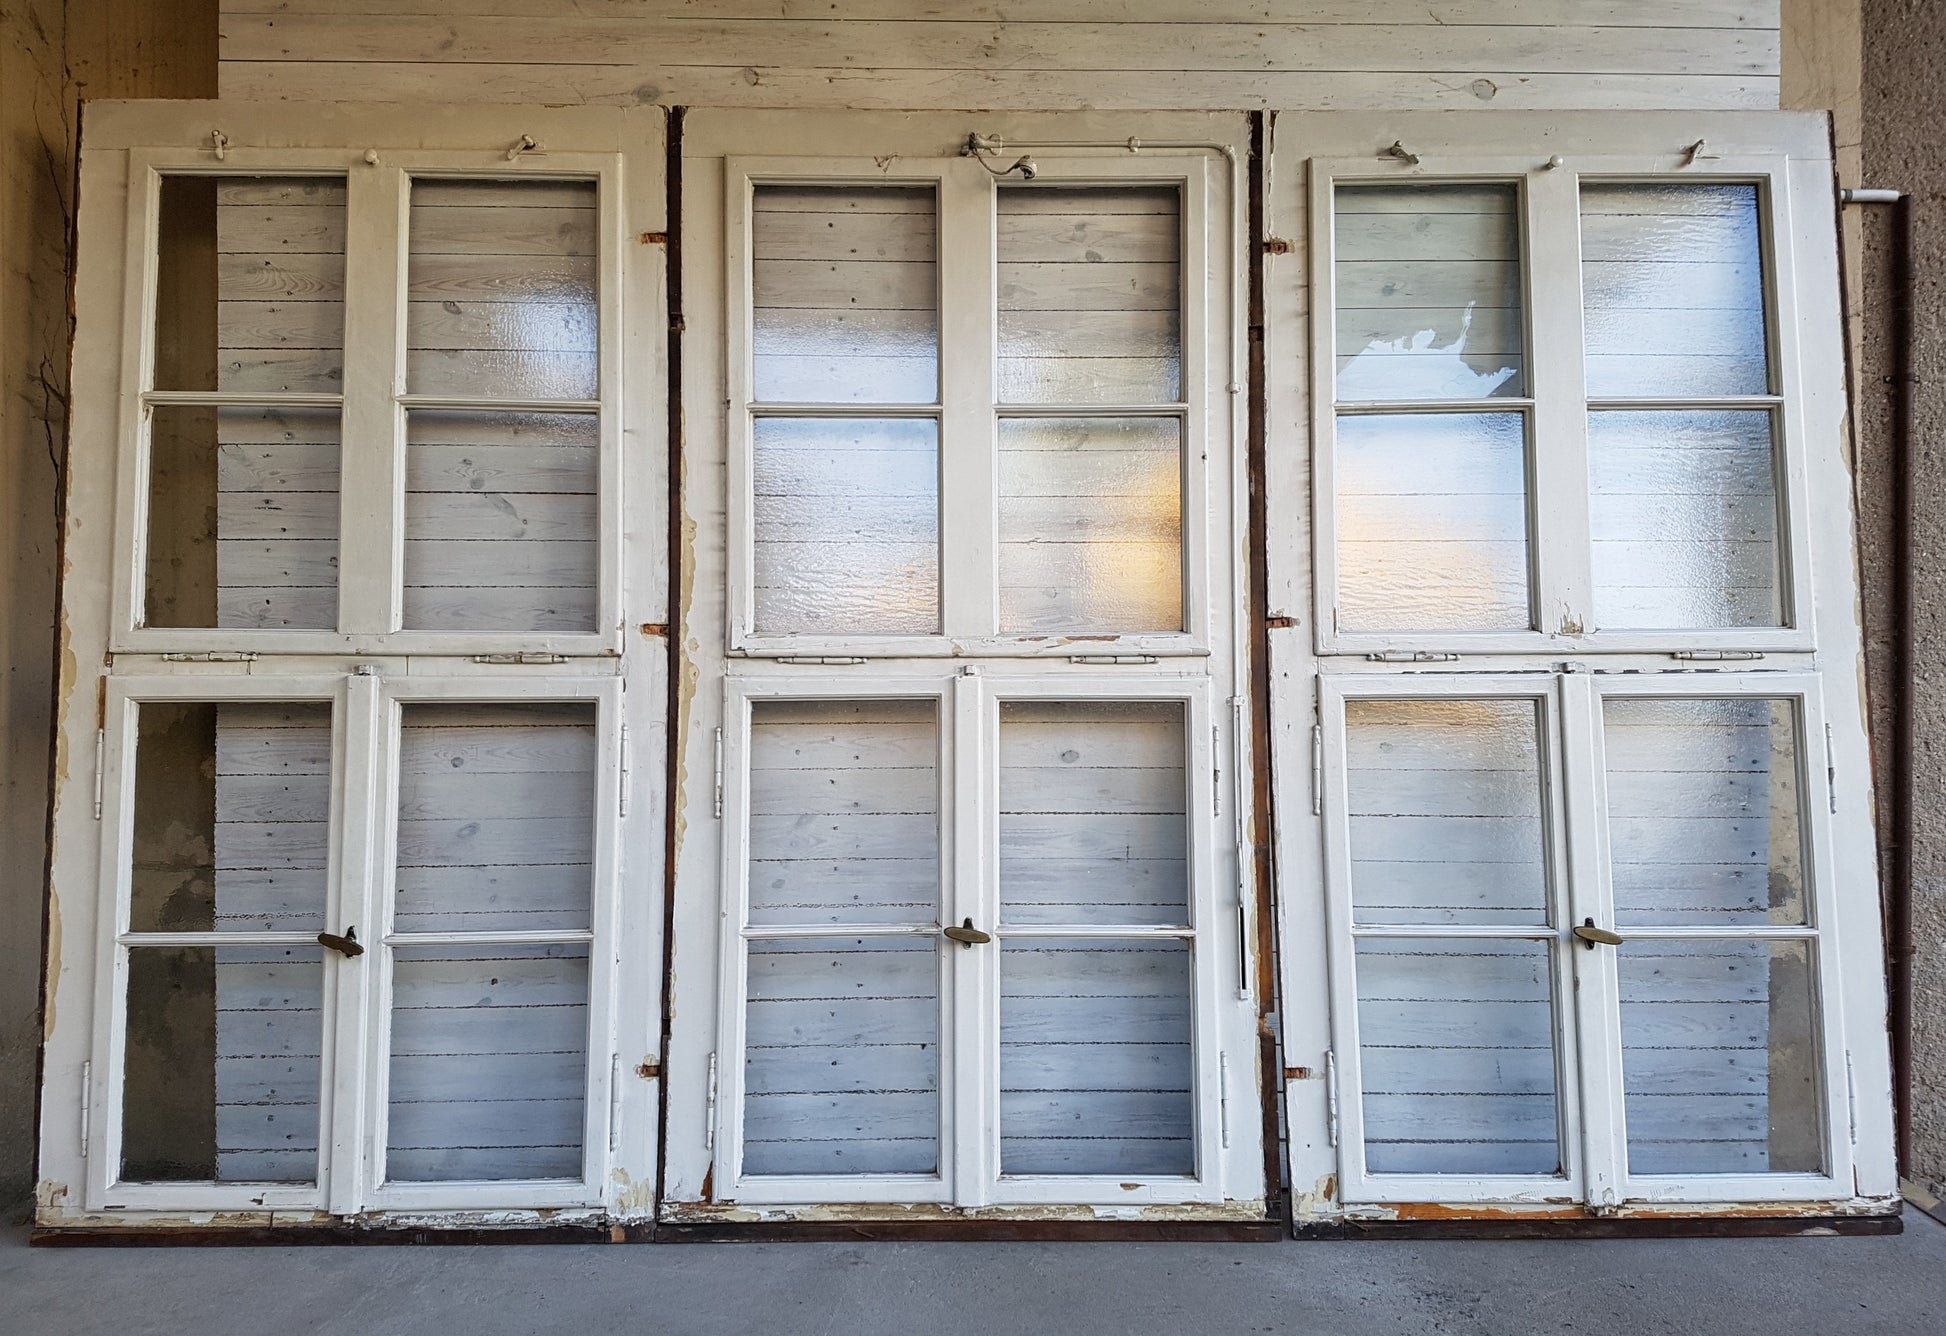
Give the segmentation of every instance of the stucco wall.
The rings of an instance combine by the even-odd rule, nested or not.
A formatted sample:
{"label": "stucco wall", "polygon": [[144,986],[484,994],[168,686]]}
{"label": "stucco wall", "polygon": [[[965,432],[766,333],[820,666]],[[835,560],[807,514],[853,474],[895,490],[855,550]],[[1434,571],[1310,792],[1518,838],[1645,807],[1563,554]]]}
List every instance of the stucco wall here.
{"label": "stucco wall", "polygon": [[[1912,1172],[1936,1187],[1946,1182],[1946,668],[1946,470],[1946,245],[1946,155],[1939,146],[1946,131],[1946,86],[1933,75],[1946,60],[1946,7],[1929,0],[1864,0],[1863,178],[1866,185],[1901,188],[1915,194],[1914,371],[1918,379],[1912,439],[1919,474],[1912,539],[1920,669],[1913,700],[1917,762],[1914,791],[1915,975]],[[1889,730],[1890,544],[1897,464],[1890,432],[1894,343],[1887,321],[1893,305],[1887,282],[1890,212],[1875,208],[1866,219],[1865,342],[1858,378],[1862,545],[1875,708],[1874,731],[1883,789],[1892,752]]]}

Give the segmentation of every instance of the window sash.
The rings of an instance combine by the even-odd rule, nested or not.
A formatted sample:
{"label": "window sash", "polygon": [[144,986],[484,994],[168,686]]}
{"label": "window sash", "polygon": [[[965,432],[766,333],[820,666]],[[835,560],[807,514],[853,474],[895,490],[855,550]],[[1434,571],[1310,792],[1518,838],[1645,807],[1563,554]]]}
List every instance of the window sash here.
{"label": "window sash", "polygon": [[[658,306],[657,273],[623,244],[623,233],[644,202],[626,195],[622,153],[550,152],[532,159],[476,150],[385,150],[371,163],[341,149],[228,148],[221,164],[196,149],[129,148],[130,177],[125,237],[117,523],[111,645],[116,651],[163,653],[613,654],[623,647],[621,620],[622,436],[635,397],[625,377],[625,332],[642,337],[633,309]],[[341,411],[337,624],[331,629],[169,628],[140,625],[148,545],[149,409],[160,404],[225,405],[334,407]],[[599,413],[595,617],[586,631],[436,631],[400,629],[404,587],[406,410],[443,407],[508,411],[580,410]],[[408,193],[413,179],[584,180],[597,183],[599,394],[590,401],[540,401],[405,394]],[[230,394],[151,390],[159,193],[164,176],[257,176],[327,175],[348,181],[344,392],[340,395]]]}
{"label": "window sash", "polygon": [[[1090,653],[1137,653],[1157,657],[1207,656],[1218,616],[1211,588],[1211,507],[1222,502],[1211,481],[1227,476],[1226,457],[1210,458],[1228,437],[1213,416],[1227,409],[1217,378],[1228,376],[1228,341],[1210,311],[1228,267],[1221,239],[1208,235],[1214,219],[1207,157],[1040,153],[1036,182],[1065,185],[1175,185],[1181,188],[1182,399],[1167,405],[1074,405],[1003,402],[998,393],[994,353],[998,312],[994,220],[999,184],[985,167],[969,158],[822,158],[729,156],[724,163],[726,274],[728,515],[727,622],[730,654],[754,658],[1069,657],[1079,639]],[[934,404],[787,404],[757,398],[753,375],[752,200],[755,187],[769,185],[932,185],[938,190],[939,398]],[[939,597],[942,622],[939,634],[792,634],[759,632],[754,621],[755,535],[752,422],[759,417],[914,418],[939,422]],[[1086,627],[1063,633],[1004,632],[999,629],[997,424],[1003,419],[1083,415],[1097,417],[1164,414],[1181,420],[1181,552],[1184,620],[1182,631],[1097,633]]]}
{"label": "window sash", "polygon": [[[1384,157],[1312,159],[1308,191],[1308,294],[1314,310],[1309,341],[1308,413],[1312,439],[1315,647],[1319,655],[1430,652],[1465,654],[1660,653],[1710,649],[1757,652],[1808,651],[1814,644],[1806,515],[1809,504],[1803,441],[1791,211],[1785,161],[1781,156],[1741,155],[1705,158],[1683,167],[1671,158],[1595,153],[1570,157],[1557,167],[1535,156],[1428,155],[1415,165]],[[1336,443],[1340,414],[1515,411],[1525,404],[1529,415],[1526,512],[1532,628],[1526,631],[1454,630],[1347,631],[1338,628],[1340,569]],[[1590,412],[1613,407],[1769,409],[1775,416],[1773,463],[1782,626],[1746,628],[1594,630],[1588,419]],[[1520,188],[1528,396],[1463,400],[1340,401],[1335,387],[1335,186],[1384,182],[1423,184],[1516,183]],[[1720,182],[1758,185],[1767,337],[1775,393],[1728,398],[1588,399],[1583,364],[1580,183]]]}

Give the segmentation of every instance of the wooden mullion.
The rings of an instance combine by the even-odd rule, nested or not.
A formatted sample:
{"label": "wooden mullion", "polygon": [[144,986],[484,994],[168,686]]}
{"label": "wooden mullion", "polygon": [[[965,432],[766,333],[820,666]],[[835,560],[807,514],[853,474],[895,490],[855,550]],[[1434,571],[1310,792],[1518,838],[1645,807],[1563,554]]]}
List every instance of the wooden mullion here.
{"label": "wooden mullion", "polygon": [[348,178],[345,319],[344,409],[341,421],[339,631],[349,634],[387,634],[400,628],[403,591],[404,465],[402,408],[406,262],[410,177],[401,169],[372,165],[355,169]]}
{"label": "wooden mullion", "polygon": [[967,159],[946,163],[939,185],[939,297],[941,429],[939,443],[940,598],[942,631],[950,638],[991,636],[998,630],[997,441],[993,355],[996,325],[994,183],[983,167]]}
{"label": "wooden mullion", "polygon": [[1593,628],[1588,455],[1580,273],[1579,194],[1576,176],[1562,168],[1543,168],[1528,174],[1523,191],[1525,297],[1528,310],[1528,388],[1534,402],[1528,424],[1531,565],[1536,628],[1545,635],[1579,640]]}

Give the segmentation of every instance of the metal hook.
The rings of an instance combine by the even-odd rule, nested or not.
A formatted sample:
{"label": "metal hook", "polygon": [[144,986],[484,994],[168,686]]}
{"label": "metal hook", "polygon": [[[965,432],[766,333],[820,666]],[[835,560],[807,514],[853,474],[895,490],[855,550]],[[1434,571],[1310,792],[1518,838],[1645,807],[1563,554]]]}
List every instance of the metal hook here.
{"label": "metal hook", "polygon": [[1681,161],[1679,167],[1686,168],[1703,159],[1714,159],[1716,155],[1703,153],[1706,140],[1700,138],[1684,148]]}
{"label": "metal hook", "polygon": [[506,152],[507,161],[516,161],[522,154],[541,152],[540,144],[530,135],[524,133]]}
{"label": "metal hook", "polygon": [[214,157],[219,161],[226,160],[229,143],[228,137],[219,129],[213,129],[211,136],[211,144]]}
{"label": "metal hook", "polygon": [[1391,158],[1402,161],[1410,165],[1418,165],[1421,160],[1419,156],[1406,148],[1401,141],[1396,140],[1391,146],[1383,150],[1379,156]]}

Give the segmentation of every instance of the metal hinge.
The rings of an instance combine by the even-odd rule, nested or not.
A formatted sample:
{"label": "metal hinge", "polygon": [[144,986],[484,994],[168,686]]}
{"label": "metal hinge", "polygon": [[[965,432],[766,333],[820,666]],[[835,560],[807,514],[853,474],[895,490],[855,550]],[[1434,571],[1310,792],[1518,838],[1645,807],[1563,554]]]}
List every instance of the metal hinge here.
{"label": "metal hinge", "polygon": [[846,666],[863,664],[867,661],[864,657],[843,656],[782,656],[775,661],[782,663],[821,666]]}
{"label": "metal hinge", "polygon": [[724,741],[723,730],[720,726],[714,729],[713,796],[713,813],[716,818],[722,818],[724,810]]}
{"label": "metal hinge", "polygon": [[98,729],[95,741],[95,762],[93,796],[93,817],[98,821],[102,818],[105,783],[105,729]]}
{"label": "metal hinge", "polygon": [[1827,762],[1827,794],[1829,811],[1835,815],[1837,811],[1837,798],[1835,752],[1831,725],[1827,723],[1824,727],[1824,737]]}
{"label": "metal hinge", "polygon": [[1323,753],[1322,728],[1321,724],[1314,724],[1311,731],[1311,769],[1312,775],[1311,796],[1312,815],[1322,815],[1322,787]]}
{"label": "metal hinge", "polygon": [[707,1093],[705,1139],[705,1150],[713,1152],[716,1135],[716,1120],[718,1101],[718,1060],[717,1053],[713,1051],[708,1055],[707,1072]]}
{"label": "metal hinge", "polygon": [[1847,1049],[1845,1055],[1850,1137],[1851,1143],[1856,1146],[1858,1139],[1857,1110],[1857,1088],[1851,1052]]}
{"label": "metal hinge", "polygon": [[1156,656],[1139,654],[1108,655],[1069,655],[1069,662],[1080,665],[1116,665],[1120,664],[1151,665],[1158,661]]}
{"label": "metal hinge", "polygon": [[620,781],[618,803],[620,817],[626,817],[629,812],[630,780],[631,764],[631,743],[628,725],[624,723],[620,729],[619,749],[620,755]]}
{"label": "metal hinge", "polygon": [[620,1054],[611,1054],[609,1125],[608,1134],[608,1150],[612,1154],[617,1150],[619,1141],[621,1095],[620,1070]]}
{"label": "metal hinge", "polygon": [[492,665],[527,664],[560,664],[566,662],[565,656],[561,654],[523,651],[508,653],[492,653],[471,656],[471,662]]}
{"label": "metal hinge", "polygon": [[91,1061],[84,1061],[81,1074],[80,1141],[83,1158],[88,1157],[91,1137],[92,1096]]}
{"label": "metal hinge", "polygon": [[1339,1145],[1339,1093],[1335,1052],[1327,1049],[1325,1056],[1328,1138],[1329,1145],[1335,1148]]}
{"label": "metal hinge", "polygon": [[1448,662],[1457,660],[1461,657],[1458,653],[1406,650],[1387,650],[1369,653],[1365,656],[1368,661],[1390,663]]}
{"label": "metal hinge", "polygon": [[254,662],[258,657],[257,652],[239,651],[205,651],[203,652],[180,652],[166,653],[160,656],[164,662],[198,662],[209,663]]}
{"label": "metal hinge", "polygon": [[1762,660],[1765,656],[1762,652],[1743,650],[1684,650],[1671,652],[1669,657],[1678,661],[1709,662],[1742,662]]}
{"label": "metal hinge", "polygon": [[1229,1065],[1227,1052],[1219,1055],[1219,1105],[1220,1143],[1222,1147],[1227,1149],[1230,1145],[1229,1106]]}

